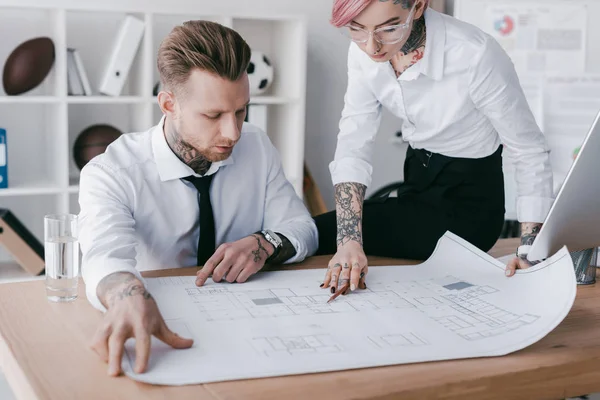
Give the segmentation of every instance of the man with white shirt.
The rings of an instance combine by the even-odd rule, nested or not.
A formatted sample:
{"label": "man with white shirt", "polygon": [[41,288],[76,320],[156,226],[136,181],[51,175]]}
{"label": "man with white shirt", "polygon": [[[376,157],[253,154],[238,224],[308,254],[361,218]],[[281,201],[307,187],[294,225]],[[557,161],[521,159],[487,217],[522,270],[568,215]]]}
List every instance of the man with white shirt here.
{"label": "man with white shirt", "polygon": [[[553,202],[552,181],[548,146],[527,103],[511,60],[495,40],[476,27],[428,8],[428,0],[335,0],[331,22],[351,39],[348,55],[348,84],[339,129],[337,148],[330,169],[336,195],[336,211],[316,217],[320,254],[336,253],[330,262],[323,287],[335,291],[339,282],[351,282],[350,289],[357,288],[360,275],[367,272],[366,254],[418,259],[428,259],[444,231],[450,230],[485,251],[489,250],[499,237],[504,220],[504,181],[502,167],[502,152],[509,153],[515,162],[518,193],[518,218],[522,225],[522,246],[505,271],[511,277],[516,268],[527,268],[526,252],[540,228]],[[371,182],[374,139],[379,129],[383,106],[402,120],[403,139],[409,144],[404,170],[404,184],[395,198],[364,202],[365,191]]]}
{"label": "man with white shirt", "polygon": [[158,125],[145,132],[126,134],[111,144],[104,153],[90,161],[82,170],[80,182],[80,242],[83,255],[82,270],[89,300],[96,308],[107,311],[91,346],[109,365],[109,375],[119,375],[124,343],[130,336],[136,339],[136,373],[145,371],[149,355],[151,334],[177,349],[192,346],[192,341],[178,336],[166,326],[150,293],[146,292],[140,270],[204,266],[197,274],[196,285],[203,285],[210,275],[215,282],[244,282],[266,264],[297,262],[314,253],[317,245],[316,227],[303,203],[285,177],[277,152],[263,131],[244,122],[249,98],[249,86],[246,71],[250,57],[250,48],[236,32],[218,24],[205,21],[189,21],[175,28],[161,44],[158,54],[158,67],[163,87],[157,98],[164,115]]}

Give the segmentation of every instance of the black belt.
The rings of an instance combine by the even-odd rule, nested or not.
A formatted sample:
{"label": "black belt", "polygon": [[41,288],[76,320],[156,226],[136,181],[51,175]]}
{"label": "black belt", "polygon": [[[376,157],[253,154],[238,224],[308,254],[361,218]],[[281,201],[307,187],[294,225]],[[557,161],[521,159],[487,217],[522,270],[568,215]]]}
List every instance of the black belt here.
{"label": "black belt", "polygon": [[425,149],[415,149],[409,146],[409,151],[412,151],[413,153],[419,160],[424,167],[427,168],[431,165],[433,158],[434,163],[440,163],[444,164],[454,159],[453,157],[449,157],[438,153],[434,153]]}

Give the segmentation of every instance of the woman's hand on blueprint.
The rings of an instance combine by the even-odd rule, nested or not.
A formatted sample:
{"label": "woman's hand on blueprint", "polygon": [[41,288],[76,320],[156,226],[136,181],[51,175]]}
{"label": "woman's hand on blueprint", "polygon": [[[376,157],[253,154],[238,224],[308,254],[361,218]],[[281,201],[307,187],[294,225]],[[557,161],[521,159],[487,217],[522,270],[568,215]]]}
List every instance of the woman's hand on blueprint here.
{"label": "woman's hand on blueprint", "polygon": [[268,257],[273,254],[274,250],[273,246],[261,235],[254,234],[234,242],[222,244],[209,259],[197,274],[196,283],[197,286],[202,286],[211,275],[215,283],[224,280],[231,283],[236,282],[242,283],[263,268]]}
{"label": "woman's hand on blueprint", "polygon": [[146,370],[151,350],[151,336],[154,336],[173,348],[182,349],[191,347],[194,340],[182,338],[168,328],[152,296],[146,290],[143,283],[130,273],[118,272],[105,277],[100,283],[97,290],[100,300],[107,309],[102,322],[92,340],[91,347],[100,357],[103,361],[108,363],[108,375],[113,376],[121,375],[121,365],[126,339],[135,338],[135,373],[142,373]]}
{"label": "woman's hand on blueprint", "polygon": [[507,265],[505,272],[506,276],[511,278],[515,274],[517,269],[527,269],[538,263],[536,262],[530,262],[527,258],[527,254],[522,254],[518,257],[513,257]]}
{"label": "woman's hand on blueprint", "polygon": [[512,258],[508,264],[505,271],[506,276],[510,277],[515,274],[517,269],[526,269],[539,263],[539,261],[532,262],[527,259],[527,253],[541,229],[542,224],[538,223],[521,223],[521,245],[517,250],[516,257]]}
{"label": "woman's hand on blueprint", "polygon": [[337,252],[329,262],[324,281],[321,287],[330,290],[333,295],[338,289],[338,285],[342,286],[349,283],[348,290],[343,293],[344,295],[356,289],[366,289],[365,278],[368,272],[368,263],[367,258],[361,245],[355,241],[350,241],[340,246],[339,245]]}

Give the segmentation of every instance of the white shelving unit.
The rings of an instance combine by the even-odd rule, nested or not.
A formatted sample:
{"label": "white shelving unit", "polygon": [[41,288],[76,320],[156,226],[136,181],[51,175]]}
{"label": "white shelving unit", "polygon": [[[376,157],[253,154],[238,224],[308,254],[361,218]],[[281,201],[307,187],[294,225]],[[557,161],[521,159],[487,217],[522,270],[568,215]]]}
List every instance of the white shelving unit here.
{"label": "white shelving unit", "polygon": [[[79,212],[78,191],[79,171],[74,162],[72,151],[74,142],[81,131],[94,123],[109,123],[125,133],[146,130],[158,122],[162,114],[151,91],[158,80],[156,57],[161,40],[177,25],[192,19],[212,20],[237,30],[246,40],[252,49],[264,52],[272,61],[275,71],[274,81],[266,94],[251,98],[251,103],[268,105],[267,133],[280,153],[286,175],[300,196],[303,182],[307,32],[306,19],[302,16],[277,16],[223,15],[211,11],[211,1],[187,6],[150,5],[143,1],[125,0],[120,5],[74,0],[48,0],[43,2],[28,0],[0,0],[0,64],[2,68],[10,52],[21,43],[34,37],[45,36],[52,38],[56,51],[56,59],[51,72],[40,86],[19,96],[7,96],[0,84],[0,127],[7,130],[9,189],[0,189],[0,207],[9,208],[39,239],[43,240],[43,215],[54,212]],[[118,28],[125,15],[134,15],[145,22],[145,34],[120,97],[101,96],[96,90]],[[94,92],[92,96],[67,96],[67,51],[68,47],[77,48]],[[0,246],[0,262],[12,259]]]}

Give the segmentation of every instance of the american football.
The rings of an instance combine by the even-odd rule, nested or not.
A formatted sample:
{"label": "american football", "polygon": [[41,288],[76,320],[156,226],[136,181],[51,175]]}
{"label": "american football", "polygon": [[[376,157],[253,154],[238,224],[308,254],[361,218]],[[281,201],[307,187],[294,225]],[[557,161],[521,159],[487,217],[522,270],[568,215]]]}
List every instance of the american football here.
{"label": "american football", "polygon": [[27,41],[21,44],[12,51],[5,63],[3,73],[3,84],[6,94],[11,95],[16,95],[21,94],[33,89],[43,82],[53,66],[55,58],[55,47],[53,41],[47,37],[39,37]]}

